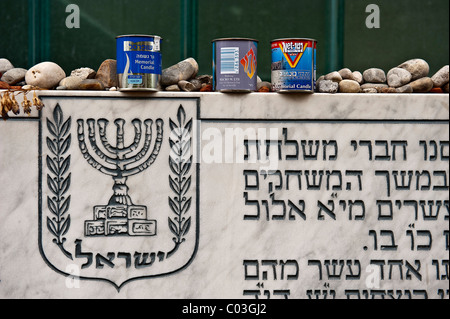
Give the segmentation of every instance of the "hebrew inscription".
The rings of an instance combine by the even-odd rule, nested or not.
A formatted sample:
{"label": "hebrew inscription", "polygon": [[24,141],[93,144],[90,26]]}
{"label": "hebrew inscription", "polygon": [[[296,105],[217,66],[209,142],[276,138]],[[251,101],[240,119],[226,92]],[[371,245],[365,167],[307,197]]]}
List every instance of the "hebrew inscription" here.
{"label": "hebrew inscription", "polygon": [[[298,298],[321,299],[407,299],[448,298],[449,202],[449,156],[448,125],[417,125],[413,123],[359,123],[340,121],[333,123],[235,123],[220,123],[223,129],[215,135],[223,137],[224,143],[237,143],[236,154],[244,154],[239,168],[231,170],[241,179],[240,205],[233,205],[233,209],[240,211],[240,216],[235,216],[235,222],[252,235],[247,238],[248,245],[242,244],[242,249],[246,251],[240,263],[243,284],[242,297],[261,299],[285,299]],[[234,139],[227,138],[231,131],[235,132]]]}

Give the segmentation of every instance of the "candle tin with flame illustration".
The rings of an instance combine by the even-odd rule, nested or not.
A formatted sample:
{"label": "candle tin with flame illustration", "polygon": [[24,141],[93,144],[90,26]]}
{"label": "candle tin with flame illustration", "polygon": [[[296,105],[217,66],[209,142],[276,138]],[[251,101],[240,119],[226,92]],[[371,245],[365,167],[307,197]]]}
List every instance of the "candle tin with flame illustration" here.
{"label": "candle tin with flame illustration", "polygon": [[162,71],[162,62],[161,47],[162,37],[151,35],[121,35],[116,37],[117,53],[117,71],[120,91],[158,91],[160,87],[160,83]]}
{"label": "candle tin with flame illustration", "polygon": [[258,41],[253,39],[243,38],[220,38],[212,41],[213,45],[213,85],[215,91],[224,92],[253,92],[257,90],[257,59]]}
{"label": "candle tin with flame illustration", "polygon": [[297,92],[314,93],[316,78],[316,59],[317,41],[313,39],[293,38],[288,39],[281,39],[273,40],[271,45],[272,51],[272,81],[273,89],[277,92]]}

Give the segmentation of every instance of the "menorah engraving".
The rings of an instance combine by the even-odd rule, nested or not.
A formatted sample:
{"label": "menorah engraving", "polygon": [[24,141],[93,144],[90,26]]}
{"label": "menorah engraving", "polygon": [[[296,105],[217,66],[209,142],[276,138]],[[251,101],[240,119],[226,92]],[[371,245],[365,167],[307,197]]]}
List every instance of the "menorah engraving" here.
{"label": "menorah engraving", "polygon": [[125,147],[124,129],[126,121],[122,119],[117,119],[113,122],[117,128],[116,145],[111,145],[108,141],[107,134],[108,120],[104,119],[97,120],[98,131],[103,150],[97,144],[95,119],[87,119],[88,137],[91,152],[86,144],[84,120],[78,119],[78,138],[80,150],[87,162],[94,168],[104,174],[112,177],[114,182],[113,188],[113,194],[107,205],[99,205],[94,207],[94,219],[85,221],[85,236],[156,236],[156,220],[148,220],[147,206],[135,205],[128,193],[129,189],[126,183],[129,177],[141,173],[150,167],[155,161],[160,151],[163,139],[163,120],[159,119],[156,122],[156,140],[151,154],[153,120],[147,118],[143,123],[145,127],[145,135],[143,134],[142,121],[138,119],[131,121],[135,132],[134,141],[129,145]]}

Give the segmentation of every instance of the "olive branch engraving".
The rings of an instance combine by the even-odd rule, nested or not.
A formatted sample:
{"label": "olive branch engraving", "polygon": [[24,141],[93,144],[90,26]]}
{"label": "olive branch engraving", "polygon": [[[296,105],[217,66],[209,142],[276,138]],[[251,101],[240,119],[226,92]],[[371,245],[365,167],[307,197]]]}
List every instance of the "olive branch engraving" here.
{"label": "olive branch engraving", "polygon": [[192,166],[191,143],[192,118],[186,123],[186,114],[184,109],[181,104],[177,113],[177,124],[170,118],[170,124],[171,134],[169,139],[171,150],[169,158],[169,164],[171,172],[169,176],[169,182],[171,190],[175,193],[175,196],[169,198],[169,206],[176,217],[168,218],[170,230],[174,236],[173,240],[175,244],[175,248],[167,254],[167,258],[174,254],[182,243],[186,240],[185,237],[189,232],[191,225],[191,218],[188,214],[192,203],[192,197],[186,196],[191,186],[192,178],[189,174]]}
{"label": "olive branch engraving", "polygon": [[48,196],[47,201],[48,207],[53,216],[52,218],[47,217],[47,228],[54,237],[53,242],[59,247],[66,257],[72,259],[72,255],[63,247],[66,240],[65,236],[69,230],[71,222],[70,215],[67,214],[70,204],[71,196],[67,194],[69,190],[71,182],[71,173],[69,172],[71,156],[66,154],[71,146],[71,134],[69,133],[71,128],[71,116],[64,123],[63,113],[58,103],[53,112],[53,122],[47,118],[47,128],[53,138],[47,137],[46,142],[51,155],[46,155],[47,167],[50,173],[47,176],[47,184],[50,191],[53,195],[52,197]]}

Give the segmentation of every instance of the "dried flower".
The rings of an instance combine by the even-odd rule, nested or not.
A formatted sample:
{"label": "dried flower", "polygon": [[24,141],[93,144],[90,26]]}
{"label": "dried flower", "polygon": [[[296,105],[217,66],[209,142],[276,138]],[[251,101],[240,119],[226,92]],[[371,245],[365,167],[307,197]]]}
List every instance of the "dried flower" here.
{"label": "dried flower", "polygon": [[5,95],[1,96],[0,103],[0,116],[4,119],[2,120],[7,120],[8,116],[8,112],[6,108],[6,105],[3,104],[6,102],[4,102],[6,98],[5,99],[6,92]]}
{"label": "dried flower", "polygon": [[5,110],[3,108],[1,115],[2,118],[4,118],[2,119],[6,121],[9,117],[7,113],[8,112],[3,111]]}
{"label": "dried flower", "polygon": [[3,104],[1,98],[0,101],[0,117],[3,117]]}
{"label": "dried flower", "polygon": [[37,107],[35,108],[39,111],[43,109],[44,105],[41,100],[37,97],[36,92],[35,90],[34,92],[33,101],[33,105]]}
{"label": "dried flower", "polygon": [[20,112],[20,108],[19,104],[16,100],[14,95],[13,93],[11,97],[12,105],[12,110],[15,115],[18,115]]}
{"label": "dried flower", "polygon": [[3,112],[7,113],[12,109],[13,103],[10,97],[9,96],[9,92],[5,92],[1,100],[1,104],[3,105]]}
{"label": "dried flower", "polygon": [[23,109],[25,114],[30,115],[31,113],[32,102],[29,99],[28,101],[27,97],[25,93],[24,96],[22,104]]}

